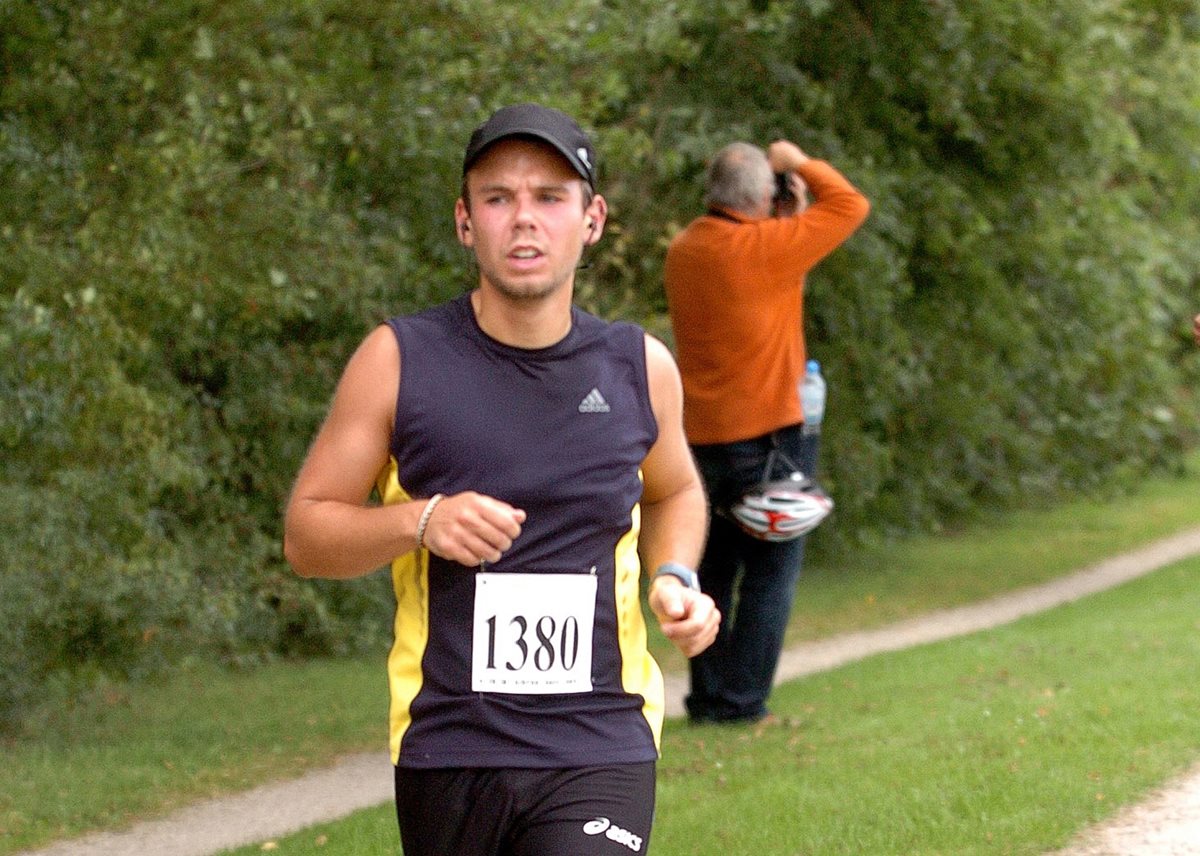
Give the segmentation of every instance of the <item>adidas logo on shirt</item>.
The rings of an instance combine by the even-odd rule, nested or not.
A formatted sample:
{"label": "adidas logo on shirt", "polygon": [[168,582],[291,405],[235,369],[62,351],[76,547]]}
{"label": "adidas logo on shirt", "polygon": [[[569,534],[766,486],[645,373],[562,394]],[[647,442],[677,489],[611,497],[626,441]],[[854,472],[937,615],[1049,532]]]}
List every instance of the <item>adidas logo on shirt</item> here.
{"label": "adidas logo on shirt", "polygon": [[597,388],[593,388],[579,405],[578,410],[582,413],[609,413],[611,409]]}

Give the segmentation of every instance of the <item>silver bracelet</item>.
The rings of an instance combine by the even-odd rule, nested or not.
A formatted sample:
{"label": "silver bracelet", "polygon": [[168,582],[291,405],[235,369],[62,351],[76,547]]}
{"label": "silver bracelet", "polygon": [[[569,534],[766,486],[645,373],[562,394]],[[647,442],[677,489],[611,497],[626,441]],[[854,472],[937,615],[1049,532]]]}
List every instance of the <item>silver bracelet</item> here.
{"label": "silver bracelet", "polygon": [[423,510],[419,518],[416,530],[416,543],[418,548],[425,548],[424,538],[426,529],[433,511],[436,506],[444,497],[442,493],[437,493],[430,498]]}

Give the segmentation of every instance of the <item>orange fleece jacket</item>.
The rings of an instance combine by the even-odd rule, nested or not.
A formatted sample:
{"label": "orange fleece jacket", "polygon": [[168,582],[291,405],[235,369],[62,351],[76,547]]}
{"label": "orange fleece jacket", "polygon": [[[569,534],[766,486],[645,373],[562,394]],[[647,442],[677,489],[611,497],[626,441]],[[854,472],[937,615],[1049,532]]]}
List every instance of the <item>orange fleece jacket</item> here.
{"label": "orange fleece jacket", "polygon": [[804,420],[797,390],[806,360],[803,332],[803,293],[806,273],[854,232],[868,215],[869,203],[837,170],[824,161],[809,159],[798,170],[814,199],[805,211],[791,217],[755,219],[734,211],[722,212],[733,219],[707,215],[697,218],[672,240],[665,261],[664,282],[684,391],[684,425],[690,444],[727,443],[757,437]]}

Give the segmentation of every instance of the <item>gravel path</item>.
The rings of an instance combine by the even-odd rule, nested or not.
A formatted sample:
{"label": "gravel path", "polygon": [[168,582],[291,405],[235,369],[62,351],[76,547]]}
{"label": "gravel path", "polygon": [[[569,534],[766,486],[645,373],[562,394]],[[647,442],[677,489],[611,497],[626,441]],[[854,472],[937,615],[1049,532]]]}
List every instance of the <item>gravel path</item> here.
{"label": "gravel path", "polygon": [[1192,856],[1200,853],[1200,763],[1187,773],[1162,788],[1140,804],[1124,808],[1112,819],[1083,833],[1067,848],[1050,856]]}
{"label": "gravel path", "polygon": [[[16,856],[207,856],[225,849],[279,837],[392,799],[392,770],[385,751],[348,756],[331,768],[192,806],[172,815],[117,832],[95,834]],[[865,657],[995,627],[1039,611],[1061,605],[1125,582],[1200,552],[1200,528],[1114,558],[1055,581],[968,606],[936,612],[875,630],[852,633],[795,646],[785,652],[776,681],[783,681],[827,670]],[[1050,856],[1200,856],[1200,764],[1140,805],[1128,807],[1109,822],[1084,832],[1074,845]],[[667,680],[667,715],[682,716],[687,677],[671,674]]]}

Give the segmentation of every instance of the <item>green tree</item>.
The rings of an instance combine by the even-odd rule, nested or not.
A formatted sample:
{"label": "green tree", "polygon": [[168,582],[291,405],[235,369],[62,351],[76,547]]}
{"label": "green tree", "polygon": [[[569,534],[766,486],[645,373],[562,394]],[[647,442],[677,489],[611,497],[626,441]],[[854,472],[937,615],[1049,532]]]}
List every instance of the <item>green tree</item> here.
{"label": "green tree", "polygon": [[612,222],[578,282],[581,303],[602,315],[628,317],[669,338],[660,279],[665,242],[698,211],[705,160],[725,142],[785,136],[840,166],[874,203],[870,221],[811,276],[807,335],[831,382],[825,477],[839,508],[812,547],[832,554],[891,531],[936,527],[981,507],[1114,486],[1152,468],[1178,466],[1180,449],[1196,442],[1198,357],[1184,330],[1199,304],[1200,5],[1192,0],[908,0],[835,4],[822,0],[585,0],[581,2],[266,0],[0,0],[0,606],[0,716],[10,725],[57,688],[141,677],[192,655],[248,664],[265,657],[347,652],[385,645],[390,616],[386,574],[355,587],[299,580],[282,563],[278,514],[347,355],[381,318],[438,302],[470,285],[473,268],[449,227],[464,140],[494,107],[531,99],[569,110],[596,135]]}

